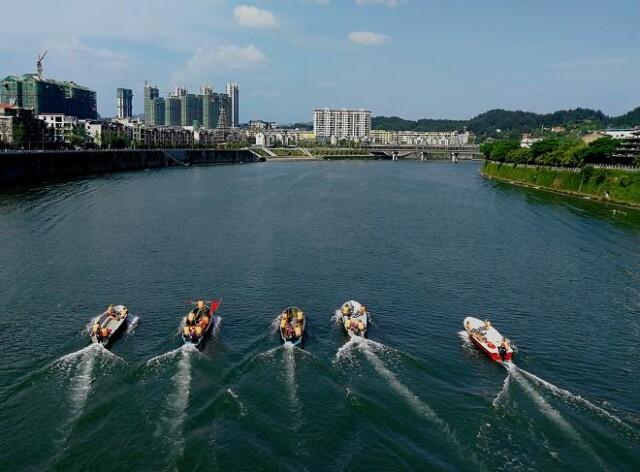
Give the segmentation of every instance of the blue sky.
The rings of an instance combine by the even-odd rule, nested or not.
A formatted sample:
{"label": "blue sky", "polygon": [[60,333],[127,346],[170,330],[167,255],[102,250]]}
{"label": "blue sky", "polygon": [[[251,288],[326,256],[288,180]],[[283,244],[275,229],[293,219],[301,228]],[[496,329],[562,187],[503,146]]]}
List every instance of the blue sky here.
{"label": "blue sky", "polygon": [[205,0],[193,1],[145,0],[30,0],[28,10],[17,1],[3,5],[3,27],[0,31],[0,76],[34,71],[37,53],[46,48],[45,77],[73,80],[97,90],[99,112],[105,117],[115,113],[115,88],[120,86],[134,89],[134,113],[142,112],[142,90],[145,79],[159,86],[163,95],[178,84],[194,90],[207,83],[222,91],[227,81],[236,80],[241,88],[240,120],[261,119],[282,122],[311,121],[313,107],[350,107],[370,109],[376,115],[394,115],[410,118],[468,118],[492,108],[520,109],[543,112],[580,106],[600,109],[608,114],[620,114],[640,105],[640,1],[516,0],[265,0],[245,1]]}

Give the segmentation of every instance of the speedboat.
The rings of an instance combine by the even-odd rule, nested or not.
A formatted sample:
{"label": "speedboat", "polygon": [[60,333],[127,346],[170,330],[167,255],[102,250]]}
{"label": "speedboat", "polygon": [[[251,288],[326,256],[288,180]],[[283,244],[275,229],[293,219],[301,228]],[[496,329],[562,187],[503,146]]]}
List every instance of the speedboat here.
{"label": "speedboat", "polygon": [[211,301],[209,306],[203,303],[201,307],[198,306],[189,312],[183,321],[182,334],[182,339],[185,344],[192,344],[199,348],[202,346],[206,338],[211,332],[213,328],[218,326],[221,322],[221,317],[216,313],[221,303],[221,299]]}
{"label": "speedboat", "polygon": [[280,314],[280,334],[283,343],[290,343],[296,346],[301,345],[303,340],[306,324],[306,317],[303,311],[296,307],[289,307]]}
{"label": "speedboat", "polygon": [[343,304],[340,310],[342,324],[349,337],[359,336],[361,337],[365,337],[368,326],[368,313],[366,310],[365,306],[354,300],[350,300]]}
{"label": "speedboat", "polygon": [[472,342],[482,351],[493,360],[500,363],[510,361],[513,355],[513,351],[508,340],[501,335],[491,324],[489,321],[482,321],[473,317],[467,317],[464,321],[464,327]]}
{"label": "speedboat", "polygon": [[92,343],[102,344],[103,346],[107,347],[123,329],[127,325],[128,309],[123,305],[110,305],[106,311],[93,320],[91,329],[89,334]]}

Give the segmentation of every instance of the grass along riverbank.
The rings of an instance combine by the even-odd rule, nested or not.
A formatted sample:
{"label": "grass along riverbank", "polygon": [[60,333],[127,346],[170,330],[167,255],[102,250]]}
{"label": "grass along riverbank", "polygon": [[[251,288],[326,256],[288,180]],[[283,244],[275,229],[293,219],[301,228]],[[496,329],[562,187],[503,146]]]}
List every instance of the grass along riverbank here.
{"label": "grass along riverbank", "polygon": [[587,197],[597,200],[605,201],[640,208],[640,172],[636,172],[612,169],[585,167],[580,170],[573,169],[523,166],[486,161],[481,170],[483,176],[503,181],[566,194]]}

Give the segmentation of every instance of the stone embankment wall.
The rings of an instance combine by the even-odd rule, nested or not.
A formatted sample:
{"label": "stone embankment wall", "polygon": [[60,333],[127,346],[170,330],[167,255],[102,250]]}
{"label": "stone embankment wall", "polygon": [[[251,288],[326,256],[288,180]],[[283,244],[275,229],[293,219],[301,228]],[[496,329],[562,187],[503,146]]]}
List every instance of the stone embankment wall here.
{"label": "stone embankment wall", "polygon": [[0,187],[79,177],[96,174],[177,166],[242,163],[247,162],[256,162],[259,157],[247,150],[184,149],[172,149],[170,150],[118,150],[96,151],[30,152],[0,152]]}

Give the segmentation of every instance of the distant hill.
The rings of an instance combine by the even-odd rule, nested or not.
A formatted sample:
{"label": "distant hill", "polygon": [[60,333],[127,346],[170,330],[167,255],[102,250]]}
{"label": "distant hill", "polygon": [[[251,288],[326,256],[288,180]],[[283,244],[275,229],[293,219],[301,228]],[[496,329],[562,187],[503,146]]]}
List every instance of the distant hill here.
{"label": "distant hill", "polygon": [[599,111],[590,109],[580,108],[569,110],[562,110],[547,114],[539,114],[531,112],[496,109],[485,112],[469,120],[421,119],[415,121],[394,117],[377,116],[372,119],[372,128],[397,131],[451,131],[467,129],[481,137],[506,136],[518,136],[523,133],[534,131],[543,127],[549,127],[560,126],[587,130],[610,127],[630,127],[640,125],[640,106],[623,115],[616,117],[610,117]]}

